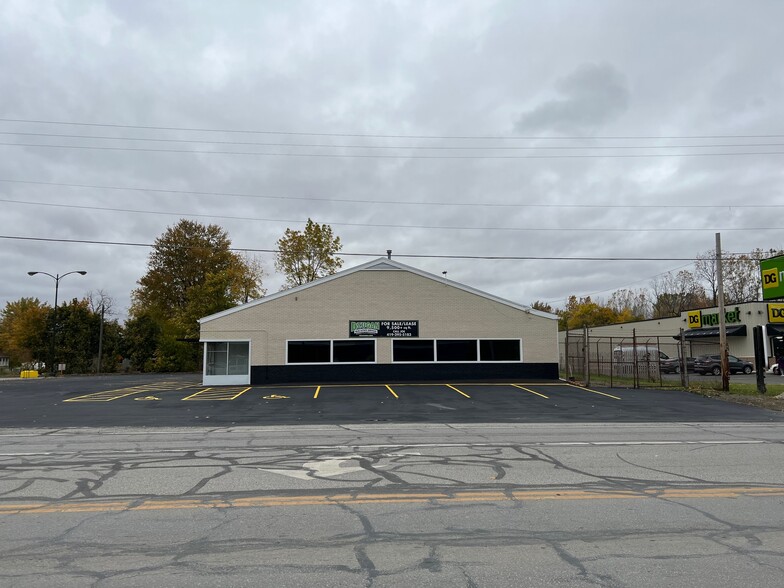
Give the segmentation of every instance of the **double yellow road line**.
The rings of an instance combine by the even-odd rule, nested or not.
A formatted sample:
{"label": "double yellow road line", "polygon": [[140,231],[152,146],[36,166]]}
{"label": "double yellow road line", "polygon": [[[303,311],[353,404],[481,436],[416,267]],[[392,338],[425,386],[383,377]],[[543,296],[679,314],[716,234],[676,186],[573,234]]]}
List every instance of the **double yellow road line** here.
{"label": "double yellow road line", "polygon": [[784,497],[784,487],[718,487],[703,488],[673,488],[636,491],[622,490],[590,491],[585,490],[553,489],[544,490],[524,489],[507,491],[489,490],[442,492],[444,491],[421,492],[333,494],[298,496],[255,496],[223,499],[207,498],[186,498],[109,501],[93,500],[56,502],[0,503],[0,515],[24,515],[110,512],[242,508],[288,507],[375,504],[436,503],[445,505],[463,503],[533,501],[631,500],[658,499],[674,500],[719,499],[733,499],[743,497]]}

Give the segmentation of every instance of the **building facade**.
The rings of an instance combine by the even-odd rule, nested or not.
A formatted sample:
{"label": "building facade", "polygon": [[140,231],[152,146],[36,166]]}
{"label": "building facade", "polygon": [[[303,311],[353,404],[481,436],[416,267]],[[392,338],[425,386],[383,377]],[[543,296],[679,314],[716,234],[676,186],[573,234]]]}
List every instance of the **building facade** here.
{"label": "building facade", "polygon": [[522,306],[384,257],[321,279],[200,319],[200,339],[204,346],[204,385],[367,381],[419,381],[453,379],[550,379],[558,377],[557,316]]}

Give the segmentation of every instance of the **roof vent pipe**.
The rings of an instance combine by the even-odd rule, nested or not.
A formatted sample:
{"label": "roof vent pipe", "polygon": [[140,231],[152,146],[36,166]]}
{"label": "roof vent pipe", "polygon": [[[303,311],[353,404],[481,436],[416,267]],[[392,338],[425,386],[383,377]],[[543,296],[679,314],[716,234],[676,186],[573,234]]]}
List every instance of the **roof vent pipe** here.
{"label": "roof vent pipe", "polygon": [[393,250],[389,249],[387,251],[387,256],[391,261],[392,255],[392,251]]}

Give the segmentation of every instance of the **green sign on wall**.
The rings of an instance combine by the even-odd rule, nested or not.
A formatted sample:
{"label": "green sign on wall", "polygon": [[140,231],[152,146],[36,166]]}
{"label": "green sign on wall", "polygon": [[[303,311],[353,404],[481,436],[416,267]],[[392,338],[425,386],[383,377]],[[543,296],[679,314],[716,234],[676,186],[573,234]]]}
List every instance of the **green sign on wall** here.
{"label": "green sign on wall", "polygon": [[768,300],[780,298],[784,298],[784,256],[779,256],[760,261],[760,267],[763,297],[763,300]]}

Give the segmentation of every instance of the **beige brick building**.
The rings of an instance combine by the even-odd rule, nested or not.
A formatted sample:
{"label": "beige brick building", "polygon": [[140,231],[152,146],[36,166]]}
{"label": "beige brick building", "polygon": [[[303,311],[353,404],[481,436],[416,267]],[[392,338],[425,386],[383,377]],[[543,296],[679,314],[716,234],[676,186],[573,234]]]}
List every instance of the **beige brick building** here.
{"label": "beige brick building", "polygon": [[500,298],[386,258],[381,258],[299,287],[293,288],[201,319],[201,340],[204,344],[204,384],[214,384],[352,381],[405,381],[459,378],[464,379],[555,378],[558,364],[557,317]]}

